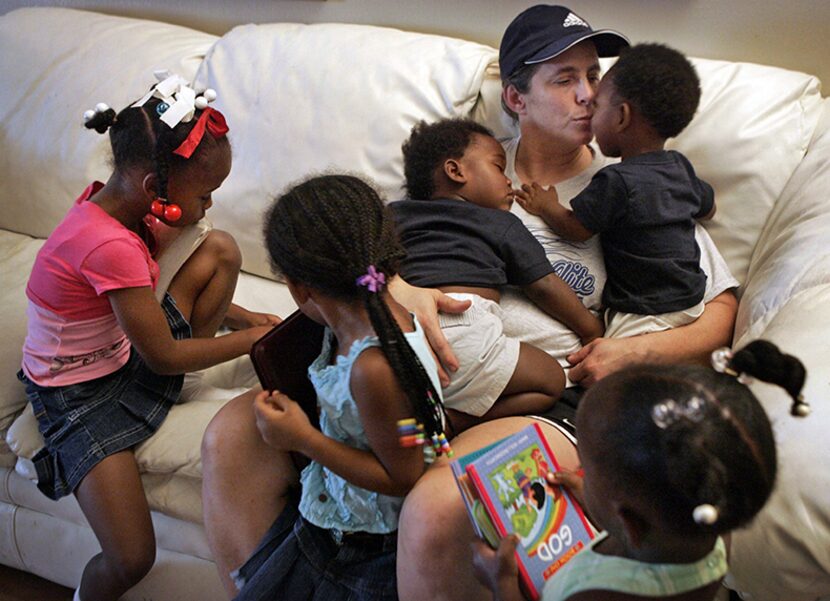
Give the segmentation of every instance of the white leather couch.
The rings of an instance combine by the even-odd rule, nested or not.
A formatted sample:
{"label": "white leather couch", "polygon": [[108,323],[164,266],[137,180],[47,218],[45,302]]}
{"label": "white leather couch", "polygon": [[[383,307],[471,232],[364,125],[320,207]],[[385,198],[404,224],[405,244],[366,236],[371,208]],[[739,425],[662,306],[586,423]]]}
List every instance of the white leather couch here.
{"label": "white leather couch", "polygon": [[[344,170],[368,175],[391,198],[399,197],[402,180],[400,146],[416,120],[471,115],[506,136],[512,125],[500,114],[497,50],[467,41],[365,26],[276,24],[237,27],[221,38],[178,26],[57,8],[25,8],[0,16],[0,336],[0,562],[72,587],[98,545],[72,497],[53,503],[36,491],[28,459],[40,443],[26,411],[23,387],[15,380],[25,328],[25,285],[36,251],[82,189],[92,180],[108,177],[108,140],[81,127],[82,112],[102,101],[119,108],[137,98],[152,81],[152,71],[163,67],[218,91],[217,106],[227,115],[234,154],[233,172],[216,195],[209,219],[236,236],[245,258],[236,301],[244,305],[285,315],[294,308],[286,289],[271,278],[260,240],[260,216],[269,199],[287,184],[313,171]],[[819,81],[809,75],[758,65],[696,60],[704,88],[699,114],[673,146],[685,152],[717,192],[718,214],[707,227],[743,287],[735,337],[737,346],[762,335],[802,358],[810,370],[805,394],[815,410],[808,420],[791,419],[781,392],[761,384],[756,389],[773,419],[780,450],[780,478],[773,499],[752,526],[734,536],[729,584],[756,600],[799,601],[830,597],[830,252],[830,100],[821,97]],[[223,597],[201,526],[199,441],[207,421],[250,375],[240,362],[212,370],[205,393],[174,408],[161,430],[137,451],[156,528],[159,552],[153,571],[126,599],[212,601]]]}

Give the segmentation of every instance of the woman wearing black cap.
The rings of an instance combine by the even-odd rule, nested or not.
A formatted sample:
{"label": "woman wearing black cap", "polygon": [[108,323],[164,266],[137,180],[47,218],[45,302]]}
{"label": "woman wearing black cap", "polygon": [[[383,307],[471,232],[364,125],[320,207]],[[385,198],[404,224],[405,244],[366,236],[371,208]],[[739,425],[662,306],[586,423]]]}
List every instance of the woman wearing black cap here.
{"label": "woman wearing black cap", "polygon": [[[506,142],[507,175],[515,183],[556,185],[560,200],[567,204],[609,160],[590,145],[593,102],[600,76],[599,57],[616,56],[629,41],[616,31],[592,29],[586,21],[564,6],[536,5],[519,14],[506,29],[499,51],[503,85],[502,106],[517,122],[520,136]],[[579,351],[571,334],[554,321],[536,315],[525,300],[504,294],[505,330],[574,364],[569,374],[571,380],[587,386],[622,367],[639,362],[664,363],[705,362],[713,350],[730,342],[738,302],[729,289],[737,285],[705,232],[698,227],[702,266],[708,275],[705,311],[695,322],[681,328],[624,339],[597,339]],[[399,523],[398,584],[401,601],[413,601],[426,598],[454,600],[490,598],[473,576],[470,544],[474,536],[447,462],[440,461],[425,474],[407,498]],[[562,278],[569,282],[589,308],[598,309],[605,277],[601,249],[596,237],[584,243],[561,242],[540,219],[522,210],[516,203],[513,209],[543,244]],[[527,425],[527,418],[513,418],[486,423],[465,432],[452,442],[456,454],[461,456]],[[563,435],[549,437],[565,469],[576,468],[579,459]],[[539,337],[527,339],[535,331]]]}

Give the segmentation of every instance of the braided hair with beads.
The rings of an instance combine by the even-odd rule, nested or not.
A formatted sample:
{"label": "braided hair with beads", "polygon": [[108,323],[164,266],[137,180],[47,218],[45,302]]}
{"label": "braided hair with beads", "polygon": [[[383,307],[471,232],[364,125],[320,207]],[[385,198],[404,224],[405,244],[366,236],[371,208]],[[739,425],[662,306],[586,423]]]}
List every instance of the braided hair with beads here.
{"label": "braided hair with beads", "polygon": [[[201,154],[195,153],[192,157],[186,158],[173,152],[187,139],[199,121],[202,111],[197,109],[193,118],[189,122],[181,121],[172,128],[160,119],[168,105],[160,98],[150,98],[141,106],[130,105],[117,113],[111,108],[93,111],[84,123],[86,128],[93,129],[101,134],[108,132],[113,154],[114,169],[125,171],[131,168],[153,169],[157,177],[156,196],[167,201],[169,176],[172,170],[184,165],[191,160],[199,160]],[[212,135],[203,135],[198,146],[205,149],[218,143],[224,136],[217,138]]]}
{"label": "braided hair with beads", "polygon": [[[766,341],[758,340],[728,355],[727,370],[690,366],[641,365],[624,369],[601,380],[587,391],[580,404],[601,403],[602,420],[591,422],[591,452],[605,458],[605,474],[618,490],[627,490],[648,500],[666,529],[682,535],[706,532],[721,534],[748,523],[765,504],[773,489],[777,468],[775,441],[769,419],[763,407],[746,384],[746,375],[783,387],[794,400],[799,399],[806,373],[802,362]],[[590,442],[581,436],[583,451]]]}
{"label": "braided hair with beads", "polygon": [[274,271],[342,301],[361,300],[367,310],[372,326],[380,341],[380,347],[411,404],[416,421],[421,424],[428,439],[444,439],[444,425],[446,418],[440,398],[423,366],[402,332],[381,294],[371,291],[375,286],[362,285],[358,282],[370,272],[375,283],[387,281],[397,273],[398,263],[405,253],[398,241],[393,222],[377,192],[360,178],[348,175],[325,175],[312,178],[293,187],[277,199],[266,214],[264,229],[265,242]]}

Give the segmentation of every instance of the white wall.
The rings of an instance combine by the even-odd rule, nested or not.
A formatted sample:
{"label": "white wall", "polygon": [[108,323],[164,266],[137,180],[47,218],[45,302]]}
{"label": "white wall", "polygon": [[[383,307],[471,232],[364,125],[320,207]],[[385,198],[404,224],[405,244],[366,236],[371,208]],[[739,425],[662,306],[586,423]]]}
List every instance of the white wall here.
{"label": "white wall", "polygon": [[[826,0],[596,0],[570,0],[567,4],[595,27],[610,27],[625,33],[634,41],[657,41],[669,44],[692,56],[764,63],[816,74],[825,82],[825,96],[830,88],[830,1]],[[532,0],[112,0],[79,0],[47,1],[0,0],[0,14],[20,6],[54,5],[87,9],[128,16],[152,18],[185,25],[220,35],[240,23],[284,21],[307,22],[352,22],[382,25],[455,36],[497,46],[503,29],[514,15],[524,8],[536,3]]]}

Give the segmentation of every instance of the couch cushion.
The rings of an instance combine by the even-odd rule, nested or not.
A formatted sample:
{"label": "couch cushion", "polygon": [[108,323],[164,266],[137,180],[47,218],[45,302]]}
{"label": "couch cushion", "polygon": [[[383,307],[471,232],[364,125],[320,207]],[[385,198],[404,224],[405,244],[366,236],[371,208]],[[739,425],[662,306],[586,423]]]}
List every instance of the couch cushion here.
{"label": "couch cushion", "polygon": [[[793,175],[768,219],[757,245],[750,268],[748,281],[738,312],[735,336],[737,343],[758,337],[775,315],[778,308],[800,291],[814,286],[830,283],[830,99],[824,99],[823,114],[806,156]],[[816,321],[816,325],[830,323],[830,312],[820,313],[810,310],[807,319]]]}
{"label": "couch cushion", "polygon": [[261,216],[270,199],[292,182],[313,172],[332,170],[353,172],[369,177],[392,199],[399,197],[403,183],[401,145],[417,120],[468,115],[477,99],[486,68],[496,63],[497,52],[492,48],[461,40],[370,26],[335,24],[273,24],[239,26],[220,39],[205,59],[196,81],[218,90],[217,106],[228,118],[235,162],[227,182],[216,192],[211,218],[218,228],[233,231],[243,251],[245,270],[265,276],[271,276],[261,239]]}
{"label": "couch cushion", "polygon": [[[778,449],[778,477],[771,499],[750,525],[733,533],[731,545],[729,586],[747,594],[743,598],[755,601],[811,601],[830,593],[830,475],[827,462],[830,451],[827,434],[830,427],[830,395],[828,389],[828,369],[830,357],[826,326],[830,312],[830,282],[798,292],[786,302],[759,335],[779,345],[784,351],[798,356],[807,367],[807,379],[803,394],[814,410],[807,418],[799,419],[789,415],[790,399],[780,388],[756,382],[752,387],[771,419]],[[813,320],[824,327],[809,327]]]}
{"label": "couch cushion", "polygon": [[713,221],[705,224],[735,276],[740,282],[745,283],[751,255],[767,217],[806,151],[821,113],[820,82],[814,77],[793,71],[753,64],[700,59],[692,59],[702,81],[702,96],[698,112],[691,124],[674,140],[667,145],[686,154],[701,177],[714,186],[718,211]]}
{"label": "couch cushion", "polygon": [[[0,153],[0,207],[0,228],[45,238],[65,214],[74,199],[94,179],[106,179],[110,172],[109,159],[111,155],[108,138],[82,127],[82,113],[102,101],[119,110],[136,99],[154,82],[153,69],[169,69],[190,80],[216,36],[181,27],[151,21],[109,16],[98,13],[58,8],[23,8],[0,16],[0,57],[0,80],[4,85],[0,97],[0,120],[3,124],[3,139],[13,141],[13,148],[4,147]],[[15,60],[8,57],[23,57],[27,60]]]}
{"label": "couch cushion", "polygon": [[21,351],[26,334],[26,311],[27,301],[25,290],[31,268],[37,253],[44,241],[27,236],[0,230],[0,271],[3,275],[0,290],[0,319],[2,320],[3,342],[0,346],[0,457],[9,451],[5,441],[5,433],[12,421],[26,403],[25,387],[15,378],[21,364]]}

